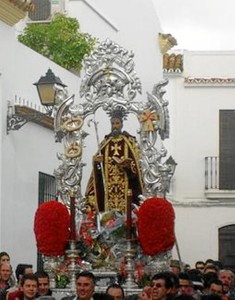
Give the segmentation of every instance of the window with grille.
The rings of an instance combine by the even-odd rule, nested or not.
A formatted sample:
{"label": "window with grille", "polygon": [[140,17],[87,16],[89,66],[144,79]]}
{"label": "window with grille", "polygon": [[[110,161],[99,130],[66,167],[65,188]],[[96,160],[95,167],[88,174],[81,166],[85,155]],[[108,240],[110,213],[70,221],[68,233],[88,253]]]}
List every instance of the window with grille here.
{"label": "window with grille", "polygon": [[56,197],[56,190],[55,177],[51,175],[46,174],[41,172],[39,172],[39,198],[38,205],[49,200],[57,198]]}
{"label": "window with grille", "polygon": [[[39,172],[39,180],[38,187],[39,185],[38,200],[38,206],[43,203],[50,200],[55,199],[56,199],[56,188],[55,177],[51,175],[46,174],[41,172]],[[37,270],[39,271],[43,270],[43,263],[42,256],[38,251],[37,256]]]}

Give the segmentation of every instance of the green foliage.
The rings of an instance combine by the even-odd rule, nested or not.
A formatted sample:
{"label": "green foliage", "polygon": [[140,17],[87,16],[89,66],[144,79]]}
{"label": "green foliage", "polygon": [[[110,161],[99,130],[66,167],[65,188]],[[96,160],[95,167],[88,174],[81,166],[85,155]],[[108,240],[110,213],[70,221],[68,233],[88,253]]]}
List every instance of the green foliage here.
{"label": "green foliage", "polygon": [[56,288],[66,288],[66,287],[69,282],[68,276],[64,275],[60,275],[56,276]]}
{"label": "green foliage", "polygon": [[86,33],[81,33],[79,30],[80,25],[77,19],[65,16],[66,15],[57,12],[50,23],[28,24],[25,28],[23,33],[18,36],[18,40],[25,45],[55,62],[66,69],[78,71],[82,68],[82,60],[85,54],[89,54],[93,50],[97,40]]}
{"label": "green foliage", "polygon": [[146,286],[150,285],[150,280],[151,282],[150,276],[144,273],[140,279],[139,278],[138,287],[140,288],[144,288]]}

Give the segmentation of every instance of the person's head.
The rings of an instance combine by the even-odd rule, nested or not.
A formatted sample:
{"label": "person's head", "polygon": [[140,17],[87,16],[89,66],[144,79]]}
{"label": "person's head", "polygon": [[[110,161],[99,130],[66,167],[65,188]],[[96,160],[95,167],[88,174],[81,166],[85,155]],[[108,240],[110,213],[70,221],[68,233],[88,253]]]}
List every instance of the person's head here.
{"label": "person's head", "polygon": [[184,272],[186,272],[190,270],[191,270],[191,266],[189,264],[185,264],[184,267]]}
{"label": "person's head", "polygon": [[165,272],[164,272],[168,277],[169,275],[169,277],[172,282],[173,287],[171,289],[170,294],[172,295],[176,295],[178,291],[179,285],[179,279],[178,275],[173,272],[169,271]]}
{"label": "person's head", "polygon": [[188,274],[192,284],[192,286],[194,290],[194,291],[198,291],[198,289],[201,293],[204,289],[204,280],[203,275],[199,270],[195,269],[192,269],[188,271]]}
{"label": "person's head", "polygon": [[160,300],[164,299],[170,294],[171,290],[173,287],[173,283],[169,275],[163,272],[162,273],[158,273],[153,276],[151,280],[152,294],[152,300]]}
{"label": "person's head", "polygon": [[170,265],[170,271],[176,274],[179,274],[181,271],[180,262],[177,260],[171,260]]}
{"label": "person's head", "polygon": [[0,264],[4,262],[10,263],[10,257],[8,253],[4,251],[0,252]]}
{"label": "person's head", "polygon": [[122,286],[117,283],[116,283],[109,285],[106,290],[106,293],[114,297],[115,300],[123,300],[125,297],[124,291],[122,287]]}
{"label": "person's head", "polygon": [[197,261],[195,264],[195,269],[199,270],[202,274],[203,272],[205,267],[205,263],[202,261]]}
{"label": "person's head", "polygon": [[214,264],[214,260],[209,258],[210,259],[208,259],[205,261],[205,265],[212,264]]}
{"label": "person's head", "polygon": [[27,300],[31,300],[36,299],[36,296],[38,288],[38,282],[37,277],[33,274],[26,274],[22,276],[21,281],[21,289],[24,295],[24,299]]}
{"label": "person's head", "polygon": [[208,285],[208,293],[211,294],[217,294],[222,296],[223,294],[223,282],[221,280],[217,279],[214,279],[210,281]]}
{"label": "person's head", "polygon": [[6,262],[4,262],[0,264],[0,280],[3,282],[8,282],[8,281],[10,278],[12,273],[12,269],[10,264]]}
{"label": "person's head", "polygon": [[38,281],[38,296],[43,296],[48,295],[49,289],[49,276],[47,272],[43,271],[39,271],[34,273],[34,275],[37,277]]}
{"label": "person's head", "polygon": [[204,269],[203,274],[212,273],[217,273],[218,271],[217,267],[213,264],[207,264]]}
{"label": "person's head", "polygon": [[209,286],[209,283],[213,280],[218,279],[218,274],[216,273],[212,273],[214,272],[210,273],[203,274],[204,284],[205,289],[207,290]]}
{"label": "person's head", "polygon": [[234,280],[234,274],[231,270],[225,269],[221,269],[223,270],[220,270],[218,274],[218,278],[222,281],[223,285],[224,292],[227,293],[229,290]]}
{"label": "person's head", "polygon": [[182,272],[178,274],[179,280],[179,284],[178,293],[181,294],[189,294],[189,295],[193,293],[193,290],[192,283],[188,274],[184,272]]}
{"label": "person's head", "polygon": [[76,289],[79,300],[90,300],[94,292],[95,286],[95,277],[93,273],[88,271],[82,271],[82,272],[77,274],[76,277]]}
{"label": "person's head", "polygon": [[17,281],[18,281],[19,284],[20,282],[20,281],[23,275],[28,274],[33,274],[33,266],[30,264],[18,264],[15,271]]}
{"label": "person's head", "polygon": [[218,261],[214,261],[214,265],[216,266],[218,271],[223,269],[223,265],[222,262]]}

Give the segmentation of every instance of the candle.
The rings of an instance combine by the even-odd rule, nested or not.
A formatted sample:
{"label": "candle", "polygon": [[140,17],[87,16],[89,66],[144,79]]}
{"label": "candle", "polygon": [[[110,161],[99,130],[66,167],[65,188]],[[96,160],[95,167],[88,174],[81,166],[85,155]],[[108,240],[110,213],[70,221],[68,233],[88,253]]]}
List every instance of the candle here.
{"label": "candle", "polygon": [[75,198],[73,193],[71,193],[70,200],[70,240],[76,240],[76,234],[75,217]]}
{"label": "candle", "polygon": [[132,192],[129,188],[128,192],[127,201],[127,215],[126,219],[127,227],[127,231],[126,236],[127,240],[130,240],[132,237]]}
{"label": "candle", "polygon": [[100,214],[98,211],[96,215],[96,220],[97,230],[100,234],[101,231],[101,227],[100,218]]}

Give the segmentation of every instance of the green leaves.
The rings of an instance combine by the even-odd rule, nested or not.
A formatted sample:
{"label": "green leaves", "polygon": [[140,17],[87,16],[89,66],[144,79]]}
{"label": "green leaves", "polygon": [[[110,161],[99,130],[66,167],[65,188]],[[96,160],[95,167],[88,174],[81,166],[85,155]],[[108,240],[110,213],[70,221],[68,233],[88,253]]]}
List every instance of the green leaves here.
{"label": "green leaves", "polygon": [[36,24],[28,24],[21,35],[17,36],[20,42],[53,61],[66,69],[70,70],[81,71],[83,55],[89,54],[93,50],[95,45],[98,40],[87,33],[81,33],[79,30],[80,25],[77,19],[69,17],[60,13],[56,13],[50,23]]}

